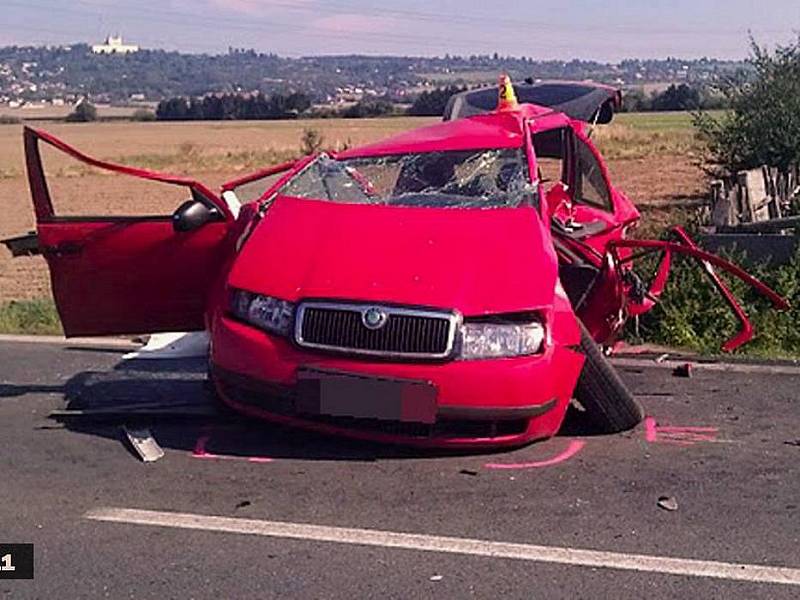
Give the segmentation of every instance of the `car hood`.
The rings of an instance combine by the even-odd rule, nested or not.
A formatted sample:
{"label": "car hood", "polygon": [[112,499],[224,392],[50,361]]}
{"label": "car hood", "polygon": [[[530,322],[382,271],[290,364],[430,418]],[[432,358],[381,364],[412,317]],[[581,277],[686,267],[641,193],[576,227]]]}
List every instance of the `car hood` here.
{"label": "car hood", "polygon": [[557,256],[534,208],[492,209],[444,209],[345,204],[288,197],[278,197],[242,249],[233,266],[228,281],[231,286],[292,301],[308,298],[342,299],[456,309],[467,316],[535,309],[552,305],[557,276]]}

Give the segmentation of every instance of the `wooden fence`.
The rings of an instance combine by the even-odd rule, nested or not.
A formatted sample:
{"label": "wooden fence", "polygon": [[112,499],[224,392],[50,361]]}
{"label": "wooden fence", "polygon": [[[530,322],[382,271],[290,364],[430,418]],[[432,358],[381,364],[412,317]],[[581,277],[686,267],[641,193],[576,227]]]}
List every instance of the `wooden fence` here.
{"label": "wooden fence", "polygon": [[711,223],[719,230],[736,229],[747,224],[763,223],[780,218],[784,224],[800,191],[800,165],[795,165],[786,172],[780,172],[777,168],[763,167],[748,171],[740,171],[733,181],[714,180],[711,184]]}

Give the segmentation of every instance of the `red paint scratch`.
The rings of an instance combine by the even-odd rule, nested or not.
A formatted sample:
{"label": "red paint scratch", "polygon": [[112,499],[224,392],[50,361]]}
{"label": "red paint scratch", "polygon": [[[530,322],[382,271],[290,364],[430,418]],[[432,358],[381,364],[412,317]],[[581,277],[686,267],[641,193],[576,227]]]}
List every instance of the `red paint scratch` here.
{"label": "red paint scratch", "polygon": [[484,465],[485,468],[499,470],[525,469],[540,468],[555,465],[565,461],[571,458],[581,451],[587,442],[579,440],[572,440],[564,451],[552,458],[540,461],[519,463],[488,463]]}

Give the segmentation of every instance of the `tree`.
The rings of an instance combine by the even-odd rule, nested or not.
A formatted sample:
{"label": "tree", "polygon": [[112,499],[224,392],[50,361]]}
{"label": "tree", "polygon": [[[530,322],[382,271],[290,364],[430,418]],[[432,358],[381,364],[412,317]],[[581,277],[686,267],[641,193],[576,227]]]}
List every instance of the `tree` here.
{"label": "tree", "polygon": [[417,97],[408,111],[408,115],[421,116],[442,116],[446,106],[451,96],[467,89],[467,87],[449,86],[444,88],[438,88],[434,90],[424,92]]}
{"label": "tree", "polygon": [[652,110],[652,98],[641,89],[636,88],[625,92],[623,96],[622,112],[646,112]]}
{"label": "tree", "polygon": [[755,75],[747,80],[736,78],[729,79],[721,88],[732,108],[721,116],[714,116],[704,112],[695,113],[694,122],[700,137],[706,144],[706,159],[712,172],[730,174],[764,165],[776,167],[785,172],[794,163],[800,162],[800,37],[789,46],[780,46],[773,52],[761,47],[752,38],[750,61]]}
{"label": "tree", "polygon": [[346,109],[342,112],[342,116],[346,118],[362,118],[386,116],[391,115],[395,113],[395,107],[391,102],[381,99],[365,99]]}
{"label": "tree", "polygon": [[698,110],[700,107],[700,91],[685,84],[676,85],[672,84],[663,92],[654,97],[652,103],[652,110],[657,111],[677,111]]}
{"label": "tree", "polygon": [[156,116],[158,120],[186,120],[190,117],[188,116],[189,102],[184,98],[178,97],[160,101],[156,110]]}
{"label": "tree", "polygon": [[246,95],[236,94],[210,94],[200,98],[189,98],[178,97],[160,101],[156,111],[157,120],[220,120],[243,119],[293,119],[312,105],[310,99],[302,93],[294,93],[287,95],[275,94],[268,97],[260,93]]}
{"label": "tree", "polygon": [[96,107],[86,100],[79,102],[73,111],[66,117],[66,121],[71,122],[89,122],[97,120],[97,112]]}

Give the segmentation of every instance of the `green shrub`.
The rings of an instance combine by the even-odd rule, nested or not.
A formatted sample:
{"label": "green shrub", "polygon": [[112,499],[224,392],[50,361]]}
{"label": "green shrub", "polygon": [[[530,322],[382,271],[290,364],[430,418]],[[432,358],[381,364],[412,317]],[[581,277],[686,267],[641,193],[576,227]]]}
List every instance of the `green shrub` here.
{"label": "green shrub", "polygon": [[73,111],[66,118],[66,122],[90,122],[98,120],[96,107],[89,102],[84,100],[77,105]]}
{"label": "green shrub", "polygon": [[301,137],[301,143],[300,150],[303,155],[310,155],[321,151],[324,143],[324,137],[320,130],[315,128],[304,128]]}
{"label": "green shrub", "polygon": [[59,318],[54,303],[51,299],[37,299],[31,300],[12,301],[0,306],[0,333],[35,334],[61,334],[62,330]]}
{"label": "green shrub", "polygon": [[139,108],[132,114],[131,118],[133,121],[144,122],[156,121],[156,116],[154,112],[147,109]]}

